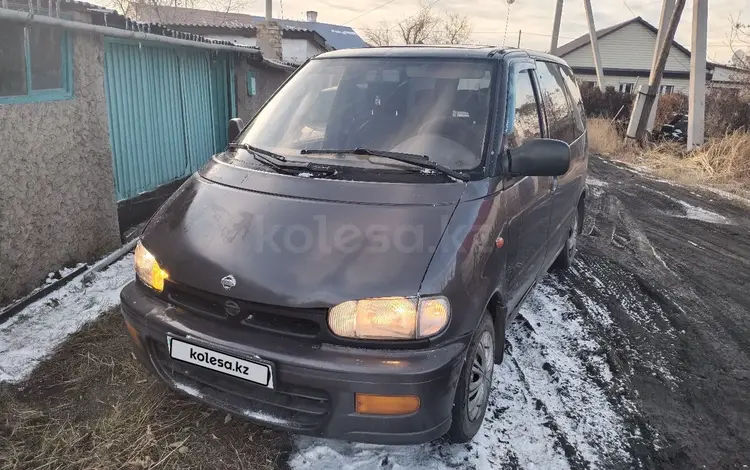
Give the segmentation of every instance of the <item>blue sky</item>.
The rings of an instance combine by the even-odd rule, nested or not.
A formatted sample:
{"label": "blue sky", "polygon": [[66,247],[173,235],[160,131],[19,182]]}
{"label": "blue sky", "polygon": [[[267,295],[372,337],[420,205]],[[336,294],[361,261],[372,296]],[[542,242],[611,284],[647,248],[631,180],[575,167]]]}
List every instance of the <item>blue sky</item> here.
{"label": "blue sky", "polygon": [[[419,0],[396,0],[359,18],[354,18],[386,2],[388,0],[274,0],[274,16],[279,16],[282,6],[285,19],[304,19],[304,10],[313,9],[319,12],[319,22],[346,23],[356,29],[375,26],[383,20],[394,24],[397,19],[405,18],[419,10]],[[550,41],[549,36],[553,19],[555,0],[516,0],[511,7],[506,44],[516,45],[519,30],[523,30],[521,46],[541,50],[548,50]],[[438,0],[433,7],[438,10],[448,10],[460,12],[470,17],[474,26],[473,42],[497,45],[502,45],[508,7],[505,0]],[[731,58],[731,50],[728,46],[729,15],[740,16],[750,24],[750,0],[709,0],[709,59],[723,63]],[[592,0],[597,30],[640,15],[652,24],[657,25],[662,1],[656,0]],[[586,20],[582,0],[566,0],[563,16],[560,45],[587,32]],[[693,0],[688,0],[676,38],[681,44],[690,49],[691,20]],[[247,5],[240,9],[246,12],[263,14],[264,0],[248,0]]]}

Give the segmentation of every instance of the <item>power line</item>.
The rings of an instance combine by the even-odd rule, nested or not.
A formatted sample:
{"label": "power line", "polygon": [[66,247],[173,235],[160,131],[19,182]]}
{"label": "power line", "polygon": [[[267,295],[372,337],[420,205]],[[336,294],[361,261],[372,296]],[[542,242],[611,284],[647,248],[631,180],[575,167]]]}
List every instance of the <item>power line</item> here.
{"label": "power line", "polygon": [[[473,31],[472,34],[497,34],[500,32],[497,30],[482,30],[478,31]],[[525,35],[527,34],[537,36],[546,37],[550,37],[553,35],[548,34],[532,32],[528,32],[524,30],[523,33]],[[577,38],[575,37],[559,36],[559,38],[564,39],[568,39],[572,40]]]}
{"label": "power line", "polygon": [[346,25],[370,13],[388,5],[389,4],[394,2],[396,0],[389,0],[379,5],[374,8],[363,13],[343,23],[342,24],[342,25]]}
{"label": "power line", "polygon": [[[390,0],[369,11],[364,13],[353,19],[343,24],[344,25],[367,14],[395,1],[396,0]],[[398,23],[402,22],[406,22],[410,20],[419,14],[422,10],[421,8],[420,11],[408,17],[403,20],[398,22]],[[428,9],[443,0],[435,0],[425,6],[424,9]],[[386,31],[393,31],[396,27],[395,25],[387,28]]]}
{"label": "power line", "polygon": [[627,3],[626,0],[622,0],[623,2],[623,3],[633,16],[634,17],[639,16],[634,13],[634,12]]}

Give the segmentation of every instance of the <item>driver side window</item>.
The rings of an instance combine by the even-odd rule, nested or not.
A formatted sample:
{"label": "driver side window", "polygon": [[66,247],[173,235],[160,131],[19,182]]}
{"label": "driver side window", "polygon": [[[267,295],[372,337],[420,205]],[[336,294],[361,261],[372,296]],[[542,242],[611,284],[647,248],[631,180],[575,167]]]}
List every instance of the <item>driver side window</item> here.
{"label": "driver side window", "polygon": [[512,75],[508,95],[508,113],[505,132],[507,149],[516,148],[530,140],[541,137],[541,122],[538,104],[531,76],[534,70],[526,69]]}

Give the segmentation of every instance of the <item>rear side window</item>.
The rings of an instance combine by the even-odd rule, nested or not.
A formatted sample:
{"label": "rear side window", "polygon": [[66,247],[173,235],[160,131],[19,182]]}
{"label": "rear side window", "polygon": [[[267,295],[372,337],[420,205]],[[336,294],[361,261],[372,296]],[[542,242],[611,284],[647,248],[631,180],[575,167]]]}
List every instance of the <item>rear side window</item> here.
{"label": "rear side window", "polygon": [[567,67],[560,66],[559,68],[562,72],[562,75],[568,90],[574,109],[574,114],[576,125],[577,136],[580,136],[586,130],[586,115],[580,91],[572,71]]}
{"label": "rear side window", "polygon": [[550,137],[570,143],[574,142],[581,134],[577,128],[574,110],[568,94],[565,90],[565,80],[560,69],[556,64],[547,62],[537,62],[537,69],[540,91],[548,123]]}

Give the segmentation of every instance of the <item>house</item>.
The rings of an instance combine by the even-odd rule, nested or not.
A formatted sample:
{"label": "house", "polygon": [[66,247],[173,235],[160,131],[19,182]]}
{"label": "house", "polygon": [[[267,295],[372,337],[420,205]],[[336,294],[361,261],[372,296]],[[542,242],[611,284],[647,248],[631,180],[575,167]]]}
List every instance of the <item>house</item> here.
{"label": "house", "polygon": [[[602,63],[605,87],[614,87],[617,91],[635,93],[641,85],[648,83],[655,48],[658,29],[641,17],[637,17],[596,32]],[[689,93],[691,52],[674,40],[671,47],[659,90],[661,94],[674,92]],[[581,82],[596,83],[596,74],[590,37],[586,34],[558,48],[557,55],[567,61]],[[709,62],[707,77],[709,81],[715,65]]]}
{"label": "house", "polygon": [[[249,46],[262,46],[258,41],[259,34],[263,34],[264,17],[223,11],[216,11],[177,7],[162,6],[144,3],[131,2],[126,14],[140,21],[158,23],[176,29]],[[351,28],[346,26],[317,22],[318,12],[308,10],[305,21],[282,19],[273,19],[281,28],[282,43],[281,60],[288,63],[298,64],[327,50],[366,47],[364,40]]]}
{"label": "house", "polygon": [[732,89],[746,88],[750,83],[750,72],[745,68],[741,68],[733,66],[720,64],[714,64],[714,69],[709,86],[713,88],[734,88]]}
{"label": "house", "polygon": [[233,117],[250,118],[294,69],[265,59],[258,48],[208,38],[147,23],[137,23],[112,10],[76,0],[39,0],[26,4],[3,3],[0,12],[0,214],[0,305],[42,283],[49,273],[64,266],[93,260],[121,244],[121,232],[134,222],[147,219],[169,192],[218,152],[226,148],[228,120]]}

